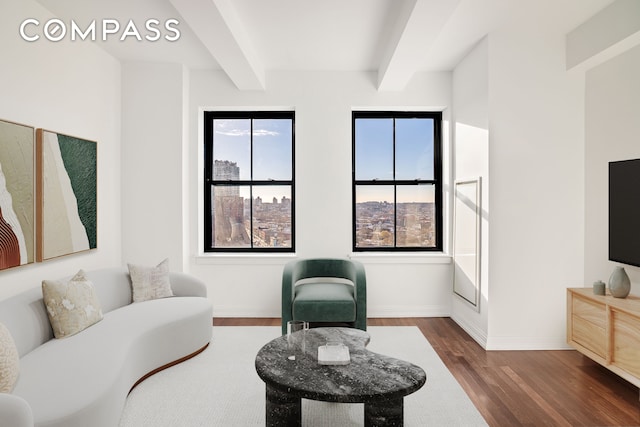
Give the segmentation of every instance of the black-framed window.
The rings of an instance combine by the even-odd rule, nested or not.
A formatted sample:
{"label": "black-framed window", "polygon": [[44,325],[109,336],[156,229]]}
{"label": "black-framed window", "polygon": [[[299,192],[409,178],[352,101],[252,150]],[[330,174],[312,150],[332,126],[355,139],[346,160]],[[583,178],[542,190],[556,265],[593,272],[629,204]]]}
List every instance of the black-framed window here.
{"label": "black-framed window", "polygon": [[230,112],[206,111],[204,117],[204,252],[291,252],[295,251],[294,154],[295,138],[294,111],[234,111]]}
{"label": "black-framed window", "polygon": [[443,234],[442,213],[442,112],[409,112],[353,111],[352,118],[353,247],[353,251],[441,251]]}

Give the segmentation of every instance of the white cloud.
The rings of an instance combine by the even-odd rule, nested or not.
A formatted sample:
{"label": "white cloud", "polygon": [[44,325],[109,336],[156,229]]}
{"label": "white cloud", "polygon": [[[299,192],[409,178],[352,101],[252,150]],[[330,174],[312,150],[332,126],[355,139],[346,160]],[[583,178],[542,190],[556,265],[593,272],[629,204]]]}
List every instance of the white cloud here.
{"label": "white cloud", "polygon": [[[220,129],[216,129],[214,133],[227,136],[246,136],[250,135],[250,131],[246,129],[230,129],[226,130]],[[253,135],[257,137],[262,136],[277,136],[281,133],[274,131],[263,129],[254,129]]]}
{"label": "white cloud", "polygon": [[256,130],[254,128],[254,133],[253,131],[254,136],[277,136],[281,134],[278,132],[264,129],[260,129]]}
{"label": "white cloud", "polygon": [[243,129],[236,129],[224,130],[216,129],[215,133],[218,134],[228,136],[246,136],[250,134],[251,133],[247,130]]}
{"label": "white cloud", "polygon": [[[215,120],[214,125],[214,131],[216,134],[228,136],[250,136],[250,130],[248,125],[248,121],[242,120]],[[253,135],[257,137],[262,136],[276,136],[280,135],[280,132],[268,129],[253,129]],[[238,127],[239,123],[240,124],[245,126]]]}

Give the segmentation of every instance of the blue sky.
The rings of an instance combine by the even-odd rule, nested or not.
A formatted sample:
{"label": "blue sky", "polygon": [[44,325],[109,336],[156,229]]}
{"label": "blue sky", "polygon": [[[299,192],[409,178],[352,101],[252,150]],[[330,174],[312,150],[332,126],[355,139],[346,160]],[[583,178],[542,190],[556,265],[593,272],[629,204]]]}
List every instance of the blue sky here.
{"label": "blue sky", "polygon": [[[286,119],[255,119],[253,133],[253,178],[251,174],[251,119],[228,119],[226,120],[214,120],[214,160],[228,160],[237,163],[240,169],[240,180],[287,180],[291,179],[291,154],[292,122]],[[396,119],[396,156],[395,179],[433,179],[433,119]],[[356,119],[356,178],[366,180],[376,178],[382,180],[393,179],[393,119]],[[433,189],[429,186],[411,187],[397,191],[398,202],[418,202],[433,201]],[[357,201],[393,201],[392,187],[369,187],[361,187],[356,194]],[[255,194],[270,202],[273,197],[291,197],[289,187],[265,188]]]}
{"label": "blue sky", "polygon": [[[395,179],[433,179],[433,119],[396,119],[396,156]],[[393,179],[393,119],[364,119],[356,119],[356,179],[360,180],[377,179]]]}

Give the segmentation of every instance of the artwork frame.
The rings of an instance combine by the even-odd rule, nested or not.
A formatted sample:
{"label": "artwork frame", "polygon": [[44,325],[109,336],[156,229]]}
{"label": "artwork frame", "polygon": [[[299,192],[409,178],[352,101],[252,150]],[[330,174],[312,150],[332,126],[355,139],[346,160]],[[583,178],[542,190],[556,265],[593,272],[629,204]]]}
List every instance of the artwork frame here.
{"label": "artwork frame", "polygon": [[35,128],[28,125],[0,119],[0,270],[35,263],[35,201],[34,197],[35,139]]}
{"label": "artwork frame", "polygon": [[75,253],[97,249],[97,142],[40,128],[36,132],[36,260],[42,261]]}
{"label": "artwork frame", "polygon": [[454,182],[454,223],[453,230],[454,234],[453,243],[454,279],[453,292],[472,306],[478,311],[480,311],[481,278],[480,274],[481,222],[481,177],[473,179],[461,180]]}

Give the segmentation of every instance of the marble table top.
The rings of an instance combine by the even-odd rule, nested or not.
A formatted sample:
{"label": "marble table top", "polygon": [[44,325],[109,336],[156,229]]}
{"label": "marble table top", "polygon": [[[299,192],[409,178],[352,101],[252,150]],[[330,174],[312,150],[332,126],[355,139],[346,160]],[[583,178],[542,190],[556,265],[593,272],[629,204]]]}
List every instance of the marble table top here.
{"label": "marble table top", "polygon": [[[371,338],[366,332],[351,328],[316,328],[295,333],[305,335],[304,351],[298,347],[295,351],[295,359],[291,359],[292,354],[286,336],[279,337],[266,344],[258,353],[255,360],[256,371],[260,377],[268,386],[297,397],[315,400],[348,403],[374,402],[401,398],[420,389],[426,381],[426,375],[423,369],[408,362],[372,352],[365,348]],[[318,346],[324,345],[329,341],[340,341],[349,348],[351,362],[346,365],[322,365],[318,363],[317,353]]]}

